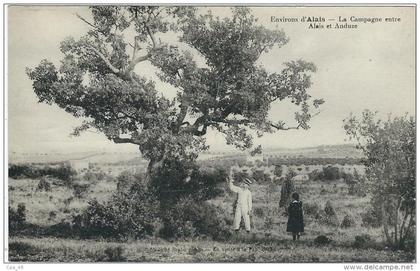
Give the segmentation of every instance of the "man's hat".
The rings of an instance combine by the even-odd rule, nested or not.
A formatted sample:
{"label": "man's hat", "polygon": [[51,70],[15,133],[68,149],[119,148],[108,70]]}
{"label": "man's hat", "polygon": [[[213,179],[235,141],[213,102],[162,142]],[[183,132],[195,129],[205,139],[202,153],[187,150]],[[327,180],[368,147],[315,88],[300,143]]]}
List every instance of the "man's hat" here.
{"label": "man's hat", "polygon": [[250,185],[253,183],[251,179],[247,178],[245,178],[244,181],[245,184]]}

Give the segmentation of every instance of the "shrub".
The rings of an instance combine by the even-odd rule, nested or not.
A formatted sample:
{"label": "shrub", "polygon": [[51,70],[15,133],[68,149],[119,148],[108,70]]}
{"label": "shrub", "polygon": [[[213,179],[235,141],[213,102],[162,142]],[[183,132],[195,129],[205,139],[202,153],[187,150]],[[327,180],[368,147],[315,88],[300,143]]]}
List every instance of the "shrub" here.
{"label": "shrub", "polygon": [[56,218],[57,214],[55,211],[50,211],[49,213],[48,220],[54,220]]}
{"label": "shrub", "polygon": [[83,176],[83,180],[90,183],[96,183],[105,179],[106,175],[103,171],[96,172],[91,169],[89,169]]}
{"label": "shrub", "polygon": [[329,166],[327,167],[323,167],[323,179],[333,181],[331,180],[336,180],[340,179],[341,176],[340,171],[338,167]]}
{"label": "shrub", "polygon": [[26,207],[24,203],[19,203],[16,210],[14,210],[10,205],[8,211],[9,227],[9,229],[13,229],[18,228],[24,224],[26,220]]}
{"label": "shrub", "polygon": [[83,198],[88,190],[90,186],[90,184],[88,183],[76,183],[72,185],[74,197],[79,198]]}
{"label": "shrub", "polygon": [[45,177],[42,177],[40,181],[38,183],[37,187],[37,191],[44,191],[42,190],[49,192],[47,191],[51,191],[51,185],[47,180]]}
{"label": "shrub", "polygon": [[326,205],[324,209],[324,214],[321,216],[320,221],[323,224],[333,226],[339,226],[340,224],[336,213],[331,201],[327,201]]}
{"label": "shrub", "polygon": [[372,241],[371,237],[370,236],[366,234],[361,234],[363,235],[359,235],[355,236],[355,240],[352,245],[356,248],[367,248],[371,245]]}
{"label": "shrub", "polygon": [[357,224],[356,223],[354,219],[351,215],[347,214],[348,215],[345,215],[343,219],[341,224],[341,228],[348,228],[353,227]]}
{"label": "shrub", "polygon": [[24,178],[38,178],[40,177],[40,173],[38,169],[29,164],[9,164],[8,171],[8,176],[11,178],[17,179]]}
{"label": "shrub", "polygon": [[317,246],[324,246],[329,244],[333,241],[331,239],[324,235],[321,235],[317,236],[314,240],[314,244]]}
{"label": "shrub", "polygon": [[309,181],[315,181],[319,180],[320,176],[320,172],[319,171],[315,169],[316,170],[311,171],[308,175]]}
{"label": "shrub", "polygon": [[188,254],[191,255],[195,255],[203,251],[204,250],[200,247],[196,246],[191,246],[188,251]]}
{"label": "shrub", "polygon": [[362,226],[367,227],[377,228],[382,226],[381,221],[381,215],[379,211],[371,207],[365,212],[361,214],[362,220]]}
{"label": "shrub", "polygon": [[68,184],[72,181],[73,177],[77,175],[77,173],[70,165],[66,163],[63,163],[56,167],[46,167],[42,170],[41,171],[42,175],[47,175],[55,177],[62,180],[67,184]]}
{"label": "shrub", "polygon": [[206,202],[198,202],[190,198],[184,198],[174,205],[175,206],[165,208],[162,218],[164,226],[160,233],[163,238],[169,239],[188,238],[202,236],[208,236],[216,240],[225,240],[230,237],[230,233],[226,218],[223,210]]}
{"label": "shrub", "polygon": [[115,247],[110,247],[106,248],[104,252],[106,256],[106,260],[110,262],[120,262],[126,260],[126,258],[127,257],[123,256],[124,249],[122,246],[119,246]]}
{"label": "shrub", "polygon": [[328,200],[324,209],[325,212],[327,216],[336,216],[336,213],[334,208],[331,202],[331,201]]}
{"label": "shrub", "polygon": [[66,199],[63,199],[63,203],[65,206],[66,209],[74,199],[74,197],[70,197]]}
{"label": "shrub", "polygon": [[354,173],[352,174],[343,173],[343,176],[344,180],[348,187],[348,194],[351,195],[355,195],[363,197],[367,195],[363,186],[363,179],[354,168]]}
{"label": "shrub", "polygon": [[279,204],[279,207],[285,207],[287,211],[287,206],[289,205],[290,201],[291,194],[295,191],[294,183],[292,179],[296,174],[293,171],[289,171],[286,176],[281,189],[281,196]]}
{"label": "shrub", "polygon": [[27,243],[19,241],[13,241],[15,242],[10,242],[8,247],[9,251],[9,259],[12,261],[23,261],[25,260],[27,256],[36,255],[40,253],[39,249],[36,247]]}
{"label": "shrub", "polygon": [[259,218],[263,218],[265,216],[264,209],[261,207],[256,207],[255,209],[254,207],[254,212],[255,216]]}
{"label": "shrub", "polygon": [[323,189],[320,190],[320,195],[325,195],[331,193],[329,191],[323,188]]}
{"label": "shrub", "polygon": [[118,239],[135,238],[142,238],[148,235],[153,235],[154,230],[154,226],[153,222],[156,218],[158,213],[158,202],[142,184],[138,182],[131,187],[129,191],[114,193],[109,201],[101,203],[95,200],[89,202],[88,207],[81,214],[74,217],[73,222],[75,226],[80,232],[83,237],[113,237]]}
{"label": "shrub", "polygon": [[281,177],[283,172],[282,170],[282,166],[280,165],[276,165],[274,169],[274,170],[273,174],[277,177]]}
{"label": "shrub", "polygon": [[13,164],[9,165],[9,177],[17,179],[24,178],[28,178],[35,179],[39,178],[43,176],[49,176],[57,178],[61,180],[66,184],[70,182],[77,173],[69,164],[65,163],[59,163],[61,164],[51,166],[47,164],[43,166],[36,166],[32,164]]}
{"label": "shrub", "polygon": [[318,219],[321,217],[321,213],[322,211],[320,205],[316,203],[305,203],[304,205],[303,203],[303,208],[305,216],[311,217],[317,219]]}
{"label": "shrub", "polygon": [[265,230],[269,231],[273,229],[274,223],[273,218],[268,216],[265,218],[264,225]]}
{"label": "shrub", "polygon": [[117,190],[121,192],[126,190],[130,188],[138,179],[135,175],[128,171],[122,171],[117,178]]}

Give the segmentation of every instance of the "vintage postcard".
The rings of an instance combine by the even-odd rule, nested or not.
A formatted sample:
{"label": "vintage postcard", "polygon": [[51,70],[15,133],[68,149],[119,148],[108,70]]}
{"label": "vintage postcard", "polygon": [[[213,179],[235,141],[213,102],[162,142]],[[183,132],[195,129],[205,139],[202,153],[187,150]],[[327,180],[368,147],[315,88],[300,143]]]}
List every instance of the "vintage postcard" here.
{"label": "vintage postcard", "polygon": [[349,269],[360,263],[371,271],[391,265],[410,271],[416,263],[416,5],[198,5],[9,5],[5,6],[6,86],[6,149],[4,258],[6,263],[338,263]]}

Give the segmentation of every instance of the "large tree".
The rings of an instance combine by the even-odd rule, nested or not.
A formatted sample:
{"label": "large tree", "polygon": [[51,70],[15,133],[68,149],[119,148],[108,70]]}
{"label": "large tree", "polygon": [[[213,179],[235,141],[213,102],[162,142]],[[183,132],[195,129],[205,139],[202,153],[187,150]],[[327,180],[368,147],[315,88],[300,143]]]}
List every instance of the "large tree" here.
{"label": "large tree", "polygon": [[[252,148],[252,130],[259,136],[279,130],[308,129],[310,121],[319,105],[323,103],[323,99],[311,99],[308,90],[311,85],[310,73],[315,71],[315,65],[301,60],[287,62],[278,73],[269,73],[257,63],[260,56],[276,46],[281,47],[287,43],[288,39],[283,31],[267,29],[259,25],[248,8],[234,8],[229,18],[215,17],[204,8],[144,6],[92,6],[90,17],[80,17],[91,29],[79,39],[69,37],[62,42],[60,48],[64,55],[60,67],[56,68],[51,61],[44,60],[36,67],[27,71],[40,102],[57,105],[73,115],[84,119],[83,125],[75,129],[74,134],[93,128],[103,133],[110,140],[116,143],[129,143],[138,145],[141,153],[149,162],[148,173],[153,173],[167,159],[190,162],[196,158],[199,151],[206,149],[205,134],[211,128],[225,135],[227,143],[242,149]],[[286,101],[296,105],[295,124],[288,125],[282,120],[271,121],[268,116],[271,104],[277,101]],[[159,80],[177,89],[176,98],[168,98],[165,88],[157,89],[155,82],[146,78],[137,65],[142,62],[147,62],[156,69]],[[174,43],[164,42],[165,36],[177,37]]]}
{"label": "large tree", "polygon": [[408,240],[414,235],[415,225],[416,190],[416,126],[414,118],[408,116],[389,118],[384,121],[377,118],[375,113],[366,110],[359,119],[352,115],[344,121],[344,127],[348,136],[357,141],[359,147],[365,155],[364,163],[366,167],[366,178],[365,185],[371,196],[371,200],[376,216],[380,218],[386,240],[391,245],[397,248],[404,248]]}

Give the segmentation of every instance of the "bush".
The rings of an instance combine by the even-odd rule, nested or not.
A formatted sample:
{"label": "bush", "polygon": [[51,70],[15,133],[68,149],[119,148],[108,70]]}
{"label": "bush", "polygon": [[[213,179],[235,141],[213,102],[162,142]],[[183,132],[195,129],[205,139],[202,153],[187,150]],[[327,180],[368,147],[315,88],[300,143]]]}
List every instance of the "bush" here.
{"label": "bush", "polygon": [[351,215],[347,214],[348,215],[345,215],[343,219],[341,224],[341,228],[348,228],[353,227],[357,224],[356,223],[354,219]]}
{"label": "bush", "polygon": [[331,201],[328,200],[324,209],[326,215],[329,216],[336,216],[336,213],[334,208],[331,202]]}
{"label": "bush", "polygon": [[285,207],[287,211],[288,204],[289,206],[291,194],[295,191],[294,183],[292,179],[296,175],[293,171],[289,171],[286,176],[281,189],[281,196],[279,204],[279,207]]}
{"label": "bush", "polygon": [[65,163],[62,163],[54,165],[48,165],[38,166],[31,164],[13,164],[9,165],[9,177],[16,179],[27,178],[36,179],[45,176],[49,176],[54,177],[63,181],[68,184],[77,173],[69,164]]}
{"label": "bush", "polygon": [[25,204],[21,203],[19,203],[16,210],[9,206],[8,211],[9,226],[9,230],[12,234],[16,232],[18,230],[25,224],[26,220],[26,208]]}
{"label": "bush", "polygon": [[351,174],[343,173],[343,176],[344,180],[348,187],[348,191],[349,195],[355,195],[363,197],[367,195],[363,186],[363,179],[358,173],[355,168],[353,174]]}
{"label": "bush", "polygon": [[320,172],[319,171],[315,169],[316,170],[311,171],[308,175],[309,181],[315,181],[319,180],[320,176]]}
{"label": "bush", "polygon": [[51,191],[51,185],[47,180],[45,177],[42,177],[38,184],[37,189],[37,191],[43,191],[43,190],[48,192]]}
{"label": "bush", "polygon": [[316,203],[305,203],[304,205],[303,203],[303,208],[305,216],[311,217],[315,219],[319,219],[321,216],[322,211],[320,205]]}
{"label": "bush", "polygon": [[48,220],[50,221],[55,219],[57,217],[57,213],[54,211],[50,211],[48,216]]}
{"label": "bush", "polygon": [[188,251],[188,254],[191,255],[195,255],[203,251],[204,250],[200,247],[196,246],[191,246]]}
{"label": "bush", "polygon": [[215,240],[223,241],[230,237],[230,233],[228,225],[228,221],[222,209],[205,202],[198,202],[190,198],[182,199],[172,207],[167,207],[163,212],[162,220],[164,226],[160,233],[161,237],[168,239],[181,239],[204,236],[208,236]]}
{"label": "bush", "polygon": [[158,202],[141,183],[136,183],[127,191],[114,193],[109,201],[101,203],[95,200],[89,202],[87,209],[83,211],[81,215],[77,215],[73,219],[74,226],[79,230],[81,235],[85,237],[102,237],[109,238],[111,237],[119,239],[134,238],[138,239],[147,236],[153,235],[154,231],[154,222],[158,214]]}
{"label": "bush", "polygon": [[272,217],[267,216],[265,219],[264,224],[264,229],[268,231],[271,231],[272,230],[274,225],[274,221]]}
{"label": "bush", "polygon": [[17,179],[26,178],[38,178],[40,177],[40,173],[38,169],[29,164],[9,164],[8,171],[8,176],[11,178]]}
{"label": "bush", "polygon": [[372,240],[370,236],[366,234],[361,234],[363,235],[359,235],[355,236],[355,240],[352,245],[356,248],[369,248],[367,247],[371,246]]}
{"label": "bush", "polygon": [[96,172],[91,169],[89,169],[83,176],[83,180],[90,183],[96,183],[105,179],[106,175],[103,171]]}
{"label": "bush", "polygon": [[45,167],[41,172],[43,176],[47,175],[50,176],[55,177],[65,182],[65,184],[69,184],[72,181],[73,177],[77,175],[77,173],[70,165],[66,163],[63,163],[56,167]]}
{"label": "bush", "polygon": [[256,207],[255,209],[254,207],[254,212],[255,216],[259,218],[263,218],[265,215],[264,208],[260,207]]}
{"label": "bush", "polygon": [[322,171],[316,170],[314,170],[308,174],[309,180],[312,181],[322,180],[323,181],[330,181],[339,180],[340,178],[344,178],[345,180],[351,178],[353,181],[353,175],[344,173],[337,167],[331,166],[326,166],[328,167],[323,167]]}
{"label": "bush", "polygon": [[326,180],[332,181],[333,180],[337,180],[341,178],[341,176],[340,171],[338,167],[329,166],[327,167],[323,167],[323,179]]}
{"label": "bush", "polygon": [[329,244],[333,241],[331,239],[324,235],[321,235],[317,236],[314,240],[314,244],[317,246],[324,246]]}
{"label": "bush", "polygon": [[275,176],[280,178],[281,177],[283,172],[282,171],[282,166],[280,165],[276,165],[274,169],[274,172],[273,173]]}
{"label": "bush", "polygon": [[88,183],[76,183],[72,185],[74,197],[79,198],[83,198],[88,190],[90,186],[90,184]]}
{"label": "bush", "polygon": [[365,212],[361,214],[362,220],[362,226],[367,227],[378,228],[382,226],[381,221],[381,216],[380,212],[376,211],[375,209],[371,207]]}
{"label": "bush", "polygon": [[106,260],[110,262],[120,262],[126,260],[126,258],[127,257],[123,256],[124,249],[122,246],[118,246],[116,247],[108,247],[104,252],[106,256]]}
{"label": "bush", "polygon": [[140,178],[139,178],[130,172],[128,171],[122,171],[117,178],[117,190],[121,192],[124,191],[128,190],[135,182],[139,181]]}
{"label": "bush", "polygon": [[9,260],[12,261],[21,262],[26,260],[28,256],[37,255],[41,254],[40,253],[39,249],[36,247],[27,243],[19,241],[12,241],[14,242],[10,242],[8,247],[9,251]]}
{"label": "bush", "polygon": [[320,221],[323,224],[333,226],[339,226],[340,224],[337,215],[333,206],[331,202],[329,201],[328,200],[324,209],[324,214],[321,216]]}

